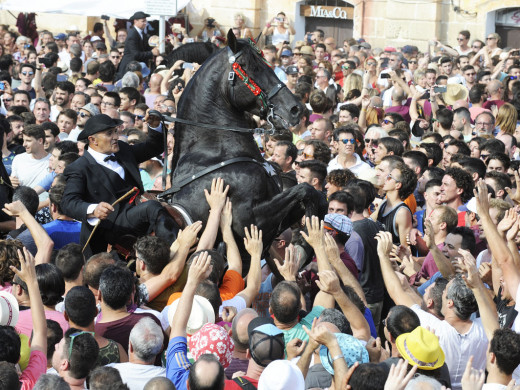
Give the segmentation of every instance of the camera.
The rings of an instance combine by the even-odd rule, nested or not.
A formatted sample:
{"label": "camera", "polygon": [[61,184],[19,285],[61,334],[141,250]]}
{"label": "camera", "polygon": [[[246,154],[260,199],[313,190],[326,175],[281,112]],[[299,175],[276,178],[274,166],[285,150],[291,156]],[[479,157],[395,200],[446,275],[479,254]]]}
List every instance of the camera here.
{"label": "camera", "polygon": [[101,15],[100,19],[101,18],[103,20],[108,20],[111,18],[107,15]]}
{"label": "camera", "polygon": [[445,93],[447,90],[447,86],[435,86],[434,88],[434,92],[437,93]]}
{"label": "camera", "polygon": [[214,23],[215,21],[216,20],[212,18],[208,18],[207,21],[207,26],[211,28],[215,27]]}
{"label": "camera", "polygon": [[52,60],[46,57],[40,57],[42,58],[38,58],[38,62],[44,66],[44,67],[48,68],[52,67],[53,63]]}

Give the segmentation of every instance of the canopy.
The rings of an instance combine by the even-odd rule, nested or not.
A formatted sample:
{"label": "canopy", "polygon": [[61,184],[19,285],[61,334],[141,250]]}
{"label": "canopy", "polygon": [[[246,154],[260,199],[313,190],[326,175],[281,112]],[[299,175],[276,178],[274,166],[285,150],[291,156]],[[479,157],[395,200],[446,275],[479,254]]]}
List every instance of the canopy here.
{"label": "canopy", "polygon": [[175,16],[182,9],[187,6],[190,0],[148,0],[144,1],[140,0],[111,1],[101,0],[54,0],[50,1],[34,0],[6,0],[0,4],[0,9],[31,13],[54,13],[93,16],[107,15],[116,18],[127,19],[137,11],[143,11],[156,16],[162,15],[171,16]]}

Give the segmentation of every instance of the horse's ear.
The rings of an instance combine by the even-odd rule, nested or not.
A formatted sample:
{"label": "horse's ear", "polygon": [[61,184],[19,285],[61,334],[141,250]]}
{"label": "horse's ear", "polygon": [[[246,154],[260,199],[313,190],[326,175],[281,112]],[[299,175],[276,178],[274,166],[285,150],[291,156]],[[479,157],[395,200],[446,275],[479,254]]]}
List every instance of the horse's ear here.
{"label": "horse's ear", "polygon": [[262,32],[261,30],[255,41],[256,42],[258,43],[258,41],[259,43],[262,35]]}
{"label": "horse's ear", "polygon": [[227,36],[228,46],[233,52],[234,53],[236,53],[238,50],[237,40],[235,35],[232,30],[233,29],[229,29]]}

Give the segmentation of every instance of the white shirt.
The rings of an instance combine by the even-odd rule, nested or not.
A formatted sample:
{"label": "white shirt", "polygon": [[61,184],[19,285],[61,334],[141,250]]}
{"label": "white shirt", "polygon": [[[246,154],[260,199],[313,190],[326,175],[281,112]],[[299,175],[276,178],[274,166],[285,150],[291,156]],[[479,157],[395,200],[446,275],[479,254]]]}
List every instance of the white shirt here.
{"label": "white shirt", "polygon": [[[11,176],[17,177],[20,181],[20,185],[27,186],[32,188],[39,184],[48,173],[49,161],[51,154],[48,154],[41,159],[35,159],[31,154],[23,153],[15,156],[12,162],[12,171]],[[47,199],[49,193],[45,192],[39,195],[40,202]]]}
{"label": "white shirt", "polygon": [[483,385],[482,390],[505,390],[507,387],[508,386],[494,383],[491,383],[487,384],[487,383]]}
{"label": "white shirt", "polygon": [[149,380],[156,377],[166,377],[166,370],[165,368],[152,365],[148,365],[127,362],[123,363],[111,363],[106,366],[116,368],[120,372],[123,382],[128,386],[130,390],[142,390]]}
{"label": "white shirt", "polygon": [[[363,170],[367,169],[371,169],[370,165],[365,162],[362,161],[358,154],[354,153],[354,155],[356,159],[356,161],[354,165],[348,168],[350,171],[356,175],[356,178]],[[338,158],[339,160],[339,155],[332,159],[329,163],[327,169],[327,170],[329,174],[332,170],[336,170],[339,169],[344,170],[345,168],[339,163]]]}
{"label": "white shirt", "polygon": [[429,326],[435,333],[439,339],[440,345],[445,354],[445,362],[449,369],[451,382],[452,386],[452,390],[461,390],[461,380],[465,370],[467,362],[470,356],[474,356],[473,364],[473,368],[485,370],[486,364],[486,357],[488,345],[488,340],[480,318],[476,319],[467,333],[461,334],[445,320],[441,320],[429,313],[422,310],[419,305],[413,305],[411,308],[418,316],[423,327]]}

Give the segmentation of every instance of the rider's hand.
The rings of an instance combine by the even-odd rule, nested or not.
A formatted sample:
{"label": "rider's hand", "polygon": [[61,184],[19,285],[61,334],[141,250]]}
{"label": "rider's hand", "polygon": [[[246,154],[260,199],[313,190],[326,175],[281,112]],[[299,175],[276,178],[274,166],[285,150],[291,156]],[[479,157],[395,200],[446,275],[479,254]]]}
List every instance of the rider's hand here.
{"label": "rider's hand", "polygon": [[93,217],[95,217],[101,220],[102,220],[106,219],[109,215],[110,213],[114,211],[114,208],[108,203],[104,202],[100,202],[96,207],[93,213]]}

